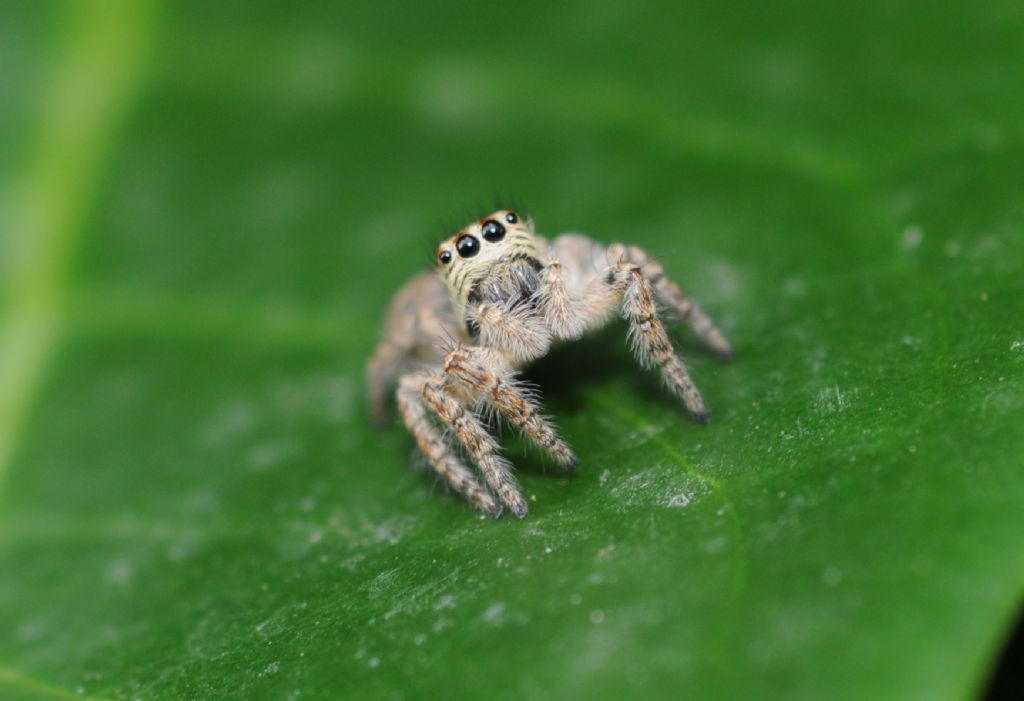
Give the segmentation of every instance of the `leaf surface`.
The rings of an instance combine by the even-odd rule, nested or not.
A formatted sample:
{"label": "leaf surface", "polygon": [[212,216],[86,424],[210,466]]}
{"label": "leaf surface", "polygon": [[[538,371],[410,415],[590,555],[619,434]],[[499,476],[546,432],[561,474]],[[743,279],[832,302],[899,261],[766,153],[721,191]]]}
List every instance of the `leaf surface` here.
{"label": "leaf surface", "polygon": [[[1024,16],[1016,2],[829,7],[668,4],[657,13],[590,3],[457,6],[382,2],[287,7],[189,3],[147,10],[4,9],[2,140],[15,156],[0,163],[4,207],[0,475],[0,697],[18,699],[622,698],[965,699],[979,691],[1024,592],[1024,430],[1024,205],[1017,182],[1024,167],[1024,94],[1019,84]],[[570,477],[510,436],[503,437],[532,509],[528,519],[483,520],[423,470],[403,429],[370,430],[361,373],[391,293],[430,261],[436,242],[493,202],[494,192],[520,197],[544,233],[572,230],[644,246],[720,322],[739,350],[733,363],[716,362],[679,328],[674,335],[714,415],[697,426],[629,355],[622,324],[554,352],[527,372],[582,464]]]}

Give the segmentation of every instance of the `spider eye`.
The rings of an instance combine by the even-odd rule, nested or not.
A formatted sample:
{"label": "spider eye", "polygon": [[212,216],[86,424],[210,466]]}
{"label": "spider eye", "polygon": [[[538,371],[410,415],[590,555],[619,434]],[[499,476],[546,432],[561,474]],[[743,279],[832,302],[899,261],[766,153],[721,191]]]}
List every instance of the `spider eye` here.
{"label": "spider eye", "polygon": [[459,254],[463,258],[471,258],[478,254],[480,250],[479,240],[469,234],[458,239],[456,243],[456,248]]}
{"label": "spider eye", "polygon": [[483,225],[482,230],[483,237],[490,242],[497,242],[504,238],[505,234],[505,229],[503,225],[494,220],[489,220]]}
{"label": "spider eye", "polygon": [[451,262],[452,258],[452,253],[448,250],[443,250],[439,255],[439,259],[441,263],[446,265]]}
{"label": "spider eye", "polygon": [[519,216],[514,212],[508,212],[505,216],[505,220],[510,224],[516,224],[519,220]]}

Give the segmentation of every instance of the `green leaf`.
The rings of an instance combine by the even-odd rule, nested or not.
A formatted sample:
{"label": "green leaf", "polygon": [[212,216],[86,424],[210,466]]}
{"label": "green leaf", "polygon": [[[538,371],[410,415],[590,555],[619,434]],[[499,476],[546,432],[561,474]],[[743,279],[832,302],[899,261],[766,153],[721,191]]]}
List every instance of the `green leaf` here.
{"label": "green leaf", "polygon": [[[119,3],[2,10],[0,143],[12,157],[0,160],[0,698],[15,699],[621,698],[964,699],[980,692],[1024,592],[1024,430],[1024,206],[1017,183],[1024,166],[1023,15],[1017,2],[869,4],[851,6],[667,4],[656,11],[585,2],[454,5],[391,3],[278,6]],[[718,363],[681,331],[675,334],[714,415],[699,426],[631,359],[621,325],[554,352],[527,372],[582,464],[572,477],[505,436],[532,511],[527,519],[484,520],[420,467],[404,429],[370,430],[361,375],[391,293],[428,263],[438,240],[492,202],[495,191],[522,199],[544,233],[572,230],[644,246],[720,321],[739,350],[733,363]]]}

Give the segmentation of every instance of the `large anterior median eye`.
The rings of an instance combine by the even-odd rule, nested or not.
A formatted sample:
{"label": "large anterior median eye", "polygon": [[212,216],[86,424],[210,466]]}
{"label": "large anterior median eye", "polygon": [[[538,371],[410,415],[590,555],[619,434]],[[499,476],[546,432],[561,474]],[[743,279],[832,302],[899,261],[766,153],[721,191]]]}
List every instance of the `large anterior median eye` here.
{"label": "large anterior median eye", "polygon": [[456,243],[456,248],[460,256],[464,258],[471,258],[478,254],[480,250],[479,240],[469,234],[458,239]]}
{"label": "large anterior median eye", "polygon": [[482,231],[483,237],[490,242],[497,242],[504,238],[505,234],[505,229],[503,225],[494,220],[489,220],[483,224]]}

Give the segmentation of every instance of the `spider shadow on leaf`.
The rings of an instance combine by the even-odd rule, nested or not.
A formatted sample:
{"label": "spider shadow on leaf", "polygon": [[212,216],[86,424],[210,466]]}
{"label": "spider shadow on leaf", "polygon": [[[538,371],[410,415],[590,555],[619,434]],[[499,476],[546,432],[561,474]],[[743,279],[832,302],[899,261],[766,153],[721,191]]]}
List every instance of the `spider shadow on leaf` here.
{"label": "spider shadow on leaf", "polygon": [[608,384],[610,380],[626,383],[635,395],[685,413],[680,403],[663,386],[655,370],[646,370],[639,365],[626,340],[626,326],[624,322],[616,322],[596,333],[587,335],[577,341],[556,346],[544,357],[524,369],[523,378],[540,389],[546,410],[556,418],[588,410],[585,396],[588,388]]}
{"label": "spider shadow on leaf", "polygon": [[[655,370],[644,370],[638,363],[626,339],[626,324],[620,321],[574,342],[557,345],[544,357],[527,366],[522,373],[523,380],[539,390],[544,411],[558,425],[582,414],[604,411],[587,403],[586,396],[589,388],[605,386],[612,382],[626,385],[628,392],[648,403],[653,402],[665,409],[679,414],[680,420],[687,420],[686,413],[680,402],[667,391]],[[502,427],[502,443],[507,455],[519,472],[552,476],[574,475],[558,467],[537,448],[507,427]],[[675,338],[677,349],[685,347]]]}

